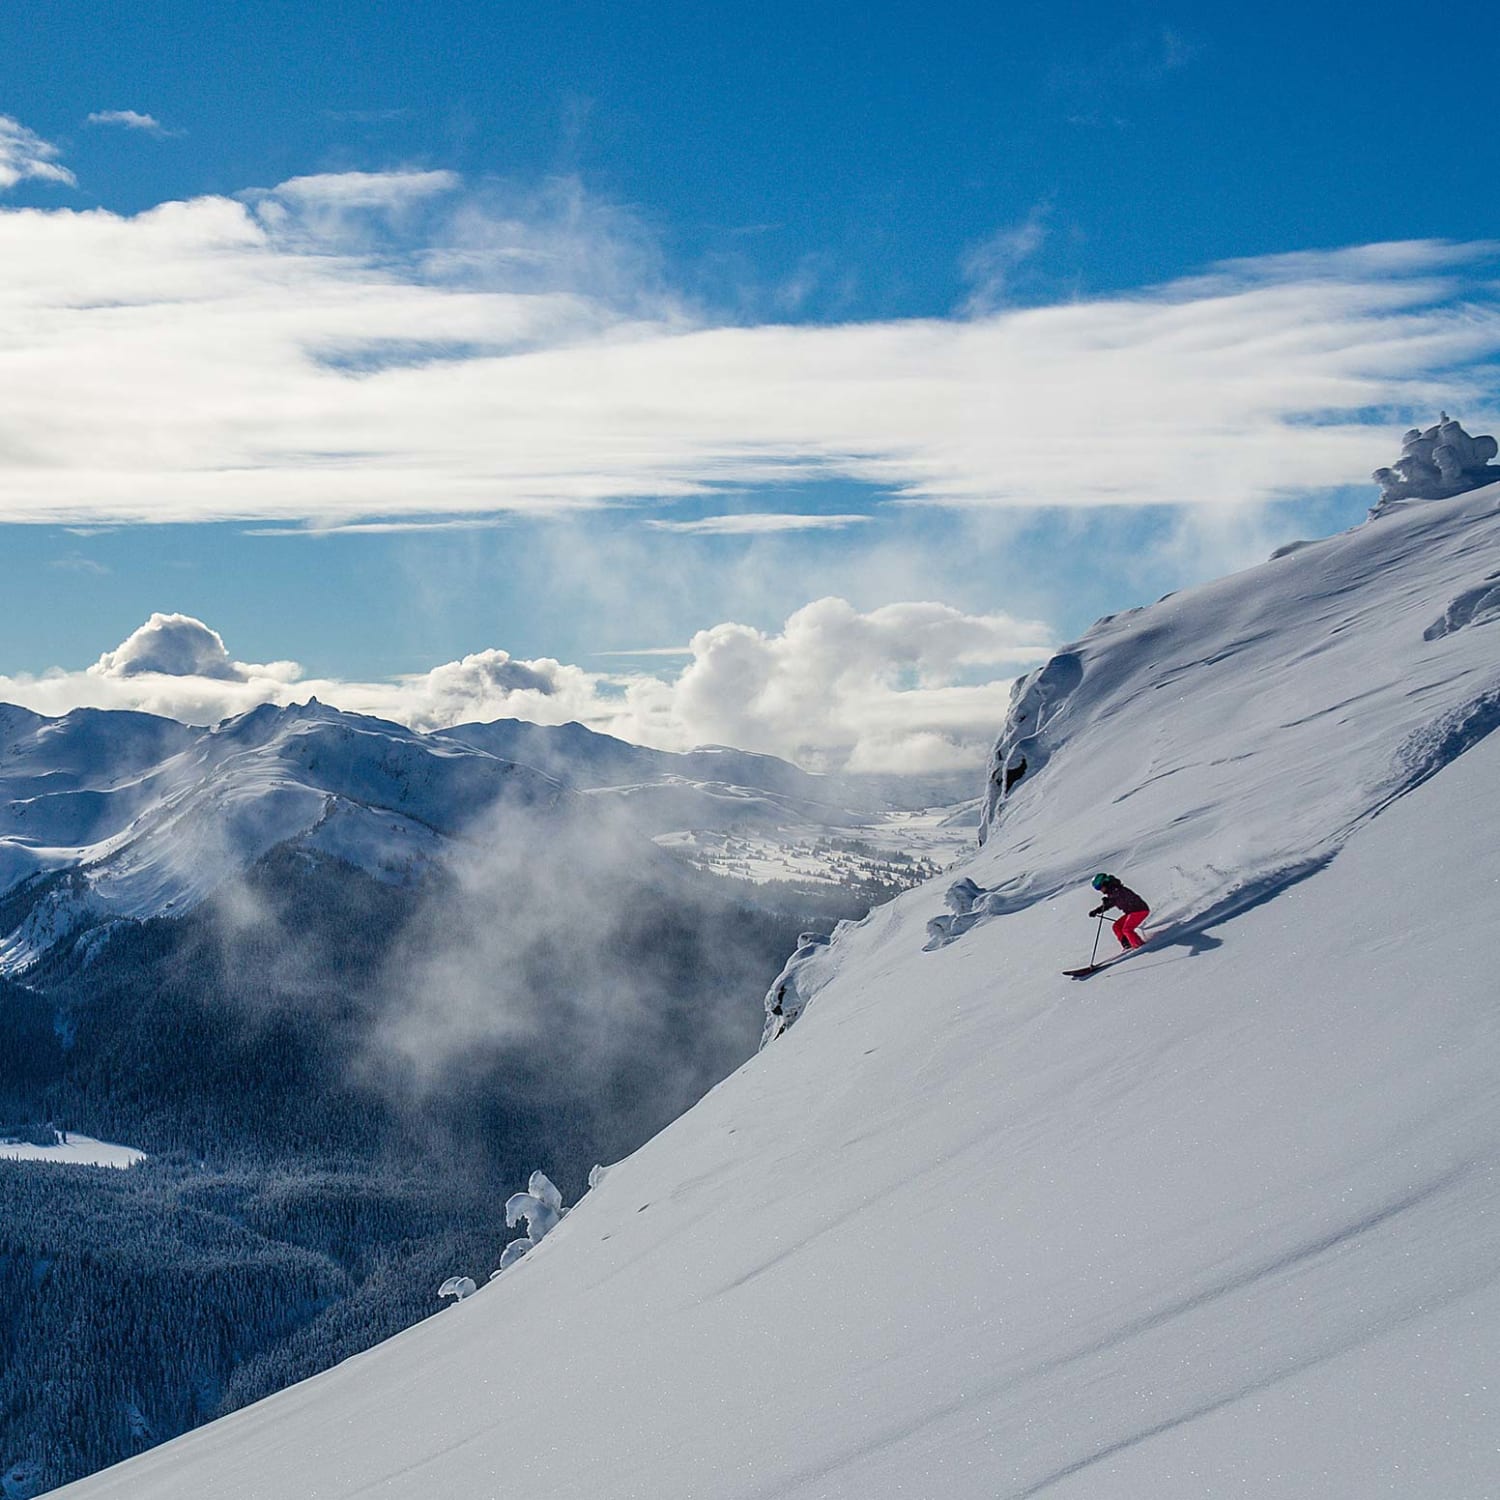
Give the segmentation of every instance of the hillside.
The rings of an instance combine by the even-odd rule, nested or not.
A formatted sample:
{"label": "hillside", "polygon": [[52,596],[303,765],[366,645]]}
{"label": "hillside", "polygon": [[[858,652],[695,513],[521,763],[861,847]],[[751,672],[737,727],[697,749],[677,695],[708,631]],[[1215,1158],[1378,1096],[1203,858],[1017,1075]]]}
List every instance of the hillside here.
{"label": "hillside", "polygon": [[[1500,488],[1394,509],[1374,523],[1098,626],[1018,690],[994,767],[1027,769],[990,807],[984,847],[966,866],[847,925],[787,969],[796,1024],[605,1179],[535,1252],[478,1295],[327,1374],[59,1493],[74,1500],[393,1496],[819,1500],[921,1496],[1157,1500],[1162,1496],[1359,1497],[1418,1494],[1477,1500],[1500,1491],[1500,1180],[1500,1026],[1485,931],[1500,889],[1492,822],[1500,745]],[[1114,868],[1156,904],[1149,948],[1079,985],[1058,972],[1089,954],[1089,874]]]}
{"label": "hillside", "polygon": [[[713,769],[742,783],[689,783],[690,756],[636,769],[707,802],[699,829],[739,829],[741,808],[773,853],[768,881],[723,880],[656,846],[629,804],[638,788],[599,785],[590,731],[518,726],[564,780],[483,749],[313,703],[258,709],[205,730],[139,714],[80,712],[56,719],[0,708],[0,1496],[13,1500],[101,1468],[325,1368],[429,1314],[446,1265],[485,1256],[496,1196],[541,1157],[570,1193],[581,1190],[592,1162],[635,1149],[754,1052],[764,982],[804,928],[824,929],[887,894],[878,866],[911,880],[894,853],[865,859],[871,887],[792,885],[777,841],[804,827],[809,811],[752,782],[795,772],[769,758],[707,752]],[[877,825],[897,835],[910,815],[819,806],[825,839]],[[125,1173],[94,1170],[145,1152],[148,1160]]]}

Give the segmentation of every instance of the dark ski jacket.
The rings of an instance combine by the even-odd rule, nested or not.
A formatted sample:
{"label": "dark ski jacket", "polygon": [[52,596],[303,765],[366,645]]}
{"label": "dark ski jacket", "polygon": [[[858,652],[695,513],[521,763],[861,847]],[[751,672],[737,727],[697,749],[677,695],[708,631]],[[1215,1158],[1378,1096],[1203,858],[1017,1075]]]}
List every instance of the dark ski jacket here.
{"label": "dark ski jacket", "polygon": [[1114,881],[1105,884],[1100,890],[1101,904],[1089,914],[1094,915],[1101,915],[1111,907],[1116,907],[1123,915],[1135,912],[1149,912],[1149,906],[1139,895],[1118,881]]}

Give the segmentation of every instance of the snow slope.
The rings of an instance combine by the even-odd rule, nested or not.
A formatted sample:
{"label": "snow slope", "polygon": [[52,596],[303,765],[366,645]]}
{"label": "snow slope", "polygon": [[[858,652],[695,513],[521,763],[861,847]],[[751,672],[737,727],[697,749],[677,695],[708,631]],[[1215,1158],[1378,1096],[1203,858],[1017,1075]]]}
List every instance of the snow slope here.
{"label": "snow slope", "polygon": [[[1030,733],[1027,774],[999,809],[955,899],[947,877],[896,900],[791,967],[802,1015],[792,1029],[611,1173],[533,1253],[478,1294],[335,1370],[60,1493],[73,1498],[540,1497],[574,1500],[828,1500],[1223,1497],[1491,1497],[1500,1492],[1500,1018],[1486,926],[1500,893],[1495,837],[1500,612],[1465,606],[1500,579],[1500,489],[1407,509],[1244,574],[1099,626],[1019,693],[999,754]],[[1088,953],[1088,873],[1113,866],[1159,905],[1157,942],[1082,985],[1057,972]]]}
{"label": "snow slope", "polygon": [[[1494,485],[1454,503],[1408,504],[1373,524],[1315,543],[1247,572],[1105,621],[1019,687],[991,764],[989,824],[1001,843],[983,867],[1005,876],[992,909],[1028,904],[1065,888],[1091,863],[1099,869],[1128,864],[1150,887],[1160,911],[1177,919],[1222,916],[1286,887],[1321,866],[1356,829],[1500,724],[1500,648],[1484,624],[1500,615],[1500,522]],[[1022,758],[1029,768],[1008,799],[996,799],[995,771]],[[1464,605],[1497,590],[1488,614]]]}

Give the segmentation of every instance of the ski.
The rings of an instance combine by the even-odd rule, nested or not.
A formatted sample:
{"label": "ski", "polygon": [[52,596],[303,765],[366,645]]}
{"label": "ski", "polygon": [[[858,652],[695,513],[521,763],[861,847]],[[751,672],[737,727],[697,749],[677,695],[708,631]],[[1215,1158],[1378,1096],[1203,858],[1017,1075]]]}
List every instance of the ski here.
{"label": "ski", "polygon": [[1063,971],[1065,976],[1076,979],[1083,979],[1091,976],[1104,969],[1111,967],[1141,950],[1131,950],[1130,954],[1123,952],[1099,962],[1093,963],[1074,970]]}
{"label": "ski", "polygon": [[1136,953],[1142,949],[1133,949],[1128,952],[1122,952],[1102,961],[1090,964],[1077,969],[1062,971],[1065,976],[1074,979],[1084,979],[1104,969],[1111,967]]}

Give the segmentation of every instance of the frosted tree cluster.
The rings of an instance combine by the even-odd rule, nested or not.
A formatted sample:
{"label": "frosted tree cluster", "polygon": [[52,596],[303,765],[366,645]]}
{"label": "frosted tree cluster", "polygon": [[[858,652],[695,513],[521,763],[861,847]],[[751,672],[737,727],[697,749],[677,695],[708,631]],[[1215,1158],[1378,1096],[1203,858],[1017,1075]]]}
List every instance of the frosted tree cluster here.
{"label": "frosted tree cluster", "polygon": [[1381,488],[1381,504],[1408,499],[1443,499],[1500,480],[1500,468],[1491,464],[1500,446],[1492,435],[1470,436],[1458,421],[1442,412],[1438,423],[1426,430],[1412,429],[1404,435],[1401,457],[1392,466],[1378,469],[1371,476]]}
{"label": "frosted tree cluster", "polygon": [[[544,1173],[539,1170],[530,1175],[527,1190],[513,1194],[505,1204],[505,1221],[507,1228],[513,1229],[525,1221],[526,1236],[515,1238],[504,1246],[497,1269],[490,1274],[493,1279],[512,1266],[537,1245],[567,1214],[560,1191]],[[474,1294],[478,1286],[469,1276],[449,1276],[439,1287],[437,1296],[461,1301]],[[594,1185],[596,1175],[601,1180],[605,1169],[596,1167],[590,1175],[590,1187]]]}
{"label": "frosted tree cluster", "polygon": [[566,1213],[559,1190],[544,1173],[535,1170],[530,1177],[527,1190],[510,1196],[505,1207],[505,1219],[507,1228],[515,1228],[524,1220],[526,1224],[526,1237],[512,1240],[504,1247],[498,1268],[492,1275],[498,1275],[514,1264],[538,1244],[557,1224]]}

